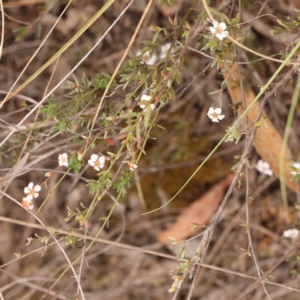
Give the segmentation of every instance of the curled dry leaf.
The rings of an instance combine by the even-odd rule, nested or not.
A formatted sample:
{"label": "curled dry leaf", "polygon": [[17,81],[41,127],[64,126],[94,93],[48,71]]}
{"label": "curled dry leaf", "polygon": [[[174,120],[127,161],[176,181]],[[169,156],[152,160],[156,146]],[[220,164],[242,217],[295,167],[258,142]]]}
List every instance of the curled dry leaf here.
{"label": "curled dry leaf", "polygon": [[[257,129],[256,138],[255,136],[254,146],[256,150],[260,156],[265,162],[269,163],[270,167],[278,179],[280,178],[279,171],[280,151],[282,143],[282,138],[270,120],[267,120],[266,126],[262,126]],[[238,74],[238,70],[235,64],[231,69],[228,76],[227,81],[227,88],[230,95],[233,104],[236,104],[240,102],[242,98],[242,94],[239,85],[238,81],[235,79],[239,78]],[[291,160],[288,149],[285,154],[284,161],[285,161],[284,165],[285,183],[288,188],[295,192],[296,192],[296,187],[295,183],[291,181],[291,176],[289,166],[288,164]],[[249,86],[245,86],[245,96],[246,106],[248,107],[255,98],[256,96]],[[249,111],[248,115],[249,125],[254,122],[258,113],[259,109],[258,105],[256,105]],[[260,122],[265,122],[265,113],[261,118]],[[239,109],[237,114],[241,115],[242,111],[243,110]]]}
{"label": "curled dry leaf", "polygon": [[192,224],[195,223],[199,225],[200,229],[204,224],[205,226],[214,214],[221,201],[223,198],[225,190],[230,184],[235,174],[229,174],[225,179],[221,181],[213,187],[206,193],[182,211],[182,213],[177,217],[176,222],[172,225],[166,230],[160,233],[157,237],[158,241],[165,243],[169,241],[169,236],[180,240],[187,238],[195,233],[192,229]]}

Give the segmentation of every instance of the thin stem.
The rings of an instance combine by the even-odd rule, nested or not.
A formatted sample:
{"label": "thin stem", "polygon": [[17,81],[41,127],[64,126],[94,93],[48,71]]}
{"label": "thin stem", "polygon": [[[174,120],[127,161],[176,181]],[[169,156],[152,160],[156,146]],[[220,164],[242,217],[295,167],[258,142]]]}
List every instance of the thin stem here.
{"label": "thin stem", "polygon": [[289,112],[285,129],[283,137],[283,140],[280,151],[280,159],[279,163],[280,177],[280,184],[283,203],[286,208],[288,203],[285,181],[284,170],[285,159],[284,155],[286,151],[289,136],[291,127],[293,120],[299,96],[300,86],[300,76],[299,74],[297,80],[296,85],[294,91],[290,109]]}

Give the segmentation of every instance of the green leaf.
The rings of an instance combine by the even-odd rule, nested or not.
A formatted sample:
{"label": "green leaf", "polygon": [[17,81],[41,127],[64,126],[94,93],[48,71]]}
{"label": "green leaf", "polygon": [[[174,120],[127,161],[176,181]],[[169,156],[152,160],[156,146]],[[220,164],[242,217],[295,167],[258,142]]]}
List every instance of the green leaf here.
{"label": "green leaf", "polygon": [[151,116],[152,110],[151,111],[151,106],[150,104],[148,105],[147,106],[144,112],[145,112],[144,123],[145,128],[148,128]]}
{"label": "green leaf", "polygon": [[133,131],[134,127],[133,125],[131,126],[129,126],[121,130],[120,133],[121,134]]}
{"label": "green leaf", "polygon": [[127,118],[131,119],[138,116],[138,114],[134,112],[129,112],[125,114],[121,114],[120,117],[120,119],[129,119]]}
{"label": "green leaf", "polygon": [[17,35],[15,41],[16,42],[17,42],[24,38],[26,35],[28,31],[28,26],[22,26],[24,27],[20,27],[14,30],[14,31]]}
{"label": "green leaf", "polygon": [[225,21],[226,25],[230,24],[230,19],[224,14],[221,15],[222,19],[226,20]]}
{"label": "green leaf", "polygon": [[297,174],[293,176],[292,179],[293,180],[295,180],[300,179],[300,174]]}
{"label": "green leaf", "polygon": [[137,122],[136,127],[136,134],[138,141],[139,145],[141,141],[141,131],[140,124],[141,123]]}
{"label": "green leaf", "polygon": [[159,31],[155,33],[152,39],[152,42],[155,43],[156,42],[160,32]]}
{"label": "green leaf", "polygon": [[83,166],[83,161],[79,161],[76,154],[77,153],[73,153],[73,154],[69,160],[68,168],[73,169],[77,175],[78,174],[81,170]]}
{"label": "green leaf", "polygon": [[68,126],[67,122],[66,122],[62,120],[60,120],[60,121],[56,123],[52,129],[52,133],[58,132],[59,131],[62,135],[66,130],[67,132],[67,126],[68,128],[67,124]]}

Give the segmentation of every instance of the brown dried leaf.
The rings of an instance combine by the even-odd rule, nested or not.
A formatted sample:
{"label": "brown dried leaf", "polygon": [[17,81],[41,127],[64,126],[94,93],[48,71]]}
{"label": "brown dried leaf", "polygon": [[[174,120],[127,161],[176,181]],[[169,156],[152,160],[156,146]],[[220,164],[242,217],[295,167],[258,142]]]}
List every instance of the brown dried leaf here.
{"label": "brown dried leaf", "polygon": [[[269,163],[270,166],[275,175],[279,178],[280,177],[279,172],[280,151],[282,143],[282,138],[275,128],[271,121],[269,119],[267,122],[267,126],[258,128],[254,144],[255,149],[263,160]],[[227,79],[227,88],[230,95],[233,104],[239,103],[241,101],[242,97],[241,91],[239,87],[239,83],[234,79],[239,78],[238,74],[238,70],[235,64],[231,69],[229,75]],[[285,154],[284,172],[285,176],[285,183],[287,187],[296,193],[296,187],[295,183],[291,181],[291,176],[289,166],[290,156],[287,150]],[[249,86],[245,85],[245,96],[246,106],[248,107],[255,98],[256,96]],[[259,109],[257,104],[248,112],[248,117],[249,123],[254,122]],[[261,123],[265,122],[266,115],[264,114],[261,119]],[[239,116],[243,111],[239,108],[238,112]]]}
{"label": "brown dried leaf", "polygon": [[195,231],[192,231],[192,224],[195,223],[199,225],[199,228],[204,225],[211,219],[223,197],[225,190],[230,184],[233,178],[234,174],[229,174],[225,179],[221,181],[213,187],[205,194],[183,210],[176,220],[177,221],[166,230],[160,233],[157,237],[159,241],[164,243],[168,242],[170,236],[180,240],[185,239],[192,235]]}

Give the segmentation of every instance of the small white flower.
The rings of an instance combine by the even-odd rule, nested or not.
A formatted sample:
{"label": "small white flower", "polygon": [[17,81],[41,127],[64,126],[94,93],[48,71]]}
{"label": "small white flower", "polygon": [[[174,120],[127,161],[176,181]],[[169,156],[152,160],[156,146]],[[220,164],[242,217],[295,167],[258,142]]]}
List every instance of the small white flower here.
{"label": "small white flower", "polygon": [[104,167],[105,163],[105,156],[101,156],[99,157],[98,155],[94,154],[92,154],[90,160],[88,162],[95,170],[100,171],[100,169]]}
{"label": "small white flower", "polygon": [[295,175],[300,174],[300,163],[297,163],[297,162],[290,165],[293,167],[293,171],[290,172],[290,174]]}
{"label": "small white flower", "polygon": [[64,154],[59,154],[58,158],[59,162],[59,166],[64,166],[68,167],[68,154],[66,153],[62,153]]}
{"label": "small white flower", "polygon": [[171,46],[171,43],[167,43],[161,46],[161,52],[159,56],[159,58],[160,60],[165,58]]}
{"label": "small white flower", "polygon": [[39,185],[35,185],[35,187],[33,182],[30,182],[27,187],[24,188],[24,193],[27,194],[28,194],[25,201],[29,201],[29,199],[32,200],[33,198],[37,198],[39,195],[40,190],[41,192],[41,186]]}
{"label": "small white flower", "polygon": [[22,207],[27,210],[31,210],[35,207],[34,206],[32,203],[25,201],[22,202]]}
{"label": "small white flower", "polygon": [[23,208],[29,210],[27,209],[32,210],[34,206],[32,203],[32,196],[27,195],[26,197],[23,197],[22,206]]}
{"label": "small white flower", "polygon": [[210,107],[207,114],[208,116],[212,121],[213,122],[220,122],[218,121],[223,119],[226,116],[221,114],[222,112],[221,108],[217,108],[215,109],[212,107]]}
{"label": "small white flower", "polygon": [[284,237],[287,238],[295,239],[298,238],[299,234],[299,230],[295,228],[293,229],[289,229],[284,231],[283,234]]}
{"label": "small white flower", "polygon": [[128,168],[132,171],[138,167],[134,162],[129,162],[128,164]]}
{"label": "small white flower", "polygon": [[[141,101],[150,101],[152,98],[150,95],[144,94],[143,94],[141,98]],[[146,104],[139,104],[139,105],[141,109],[145,109],[146,108]],[[150,107],[151,105],[151,109],[152,111],[155,107],[155,104],[151,104]]]}
{"label": "small white flower", "polygon": [[256,169],[260,172],[267,175],[271,176],[273,175],[273,171],[270,168],[270,167],[269,163],[262,161],[264,160],[259,160],[257,164]]}
{"label": "small white flower", "polygon": [[216,35],[216,37],[222,41],[225,38],[229,35],[228,31],[226,31],[226,24],[223,22],[219,23],[218,21],[213,21],[213,27],[211,27],[209,28],[211,32],[215,35]]}
{"label": "small white flower", "polygon": [[[151,52],[147,51],[143,54],[142,59],[147,65],[153,65],[157,62],[158,58],[156,54],[153,53],[152,57],[151,55],[150,57],[150,53]],[[137,53],[137,55],[138,57],[141,53],[139,50]]]}

